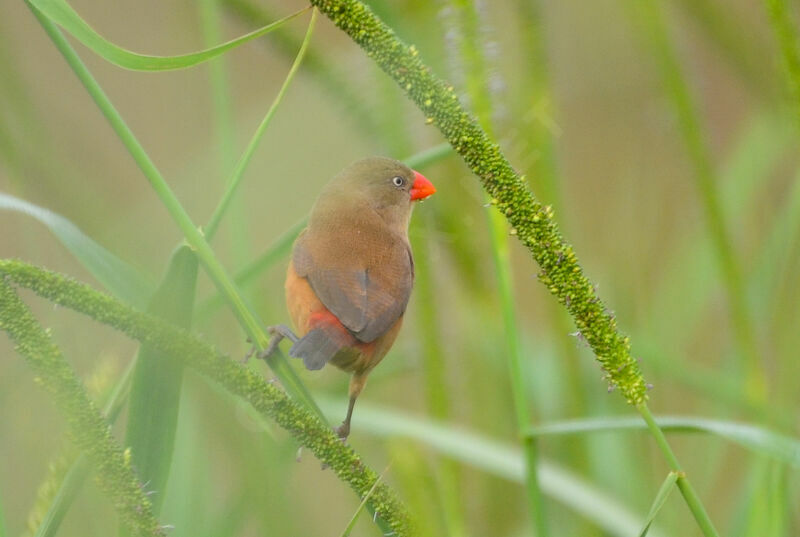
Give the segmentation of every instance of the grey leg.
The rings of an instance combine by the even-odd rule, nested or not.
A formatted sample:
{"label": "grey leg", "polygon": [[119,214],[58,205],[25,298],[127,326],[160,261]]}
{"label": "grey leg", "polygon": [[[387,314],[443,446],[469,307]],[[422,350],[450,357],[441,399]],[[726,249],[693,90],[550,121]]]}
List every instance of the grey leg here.
{"label": "grey leg", "polygon": [[289,327],[284,324],[275,325],[267,327],[267,331],[270,333],[271,337],[269,344],[266,349],[258,353],[258,357],[265,360],[274,353],[279,343],[285,338],[289,339],[292,343],[296,343],[299,339],[291,330]]}
{"label": "grey leg", "polygon": [[349,435],[350,431],[350,423],[356,399],[356,397],[350,397],[349,404],[345,420],[343,422],[340,426],[334,429],[338,437],[343,441],[345,441]]}

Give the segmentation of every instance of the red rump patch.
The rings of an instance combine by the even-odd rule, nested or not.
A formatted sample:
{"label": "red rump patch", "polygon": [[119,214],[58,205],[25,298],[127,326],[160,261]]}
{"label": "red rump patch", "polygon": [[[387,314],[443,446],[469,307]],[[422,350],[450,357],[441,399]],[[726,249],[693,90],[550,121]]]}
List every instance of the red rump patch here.
{"label": "red rump patch", "polygon": [[326,309],[317,311],[312,312],[309,318],[308,325],[309,323],[309,330],[313,329],[322,325],[332,325],[343,331],[348,331],[341,322],[333,313]]}
{"label": "red rump patch", "polygon": [[316,328],[326,329],[328,336],[338,340],[341,345],[358,348],[361,353],[370,354],[375,351],[375,342],[361,342],[349,331],[333,313],[326,309],[322,309],[311,313],[308,322],[308,331],[312,330]]}

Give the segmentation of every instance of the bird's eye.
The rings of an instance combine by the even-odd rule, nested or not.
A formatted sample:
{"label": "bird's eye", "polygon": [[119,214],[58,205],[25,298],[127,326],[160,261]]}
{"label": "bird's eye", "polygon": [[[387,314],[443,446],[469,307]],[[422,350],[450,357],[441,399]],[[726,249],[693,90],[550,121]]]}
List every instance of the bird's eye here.
{"label": "bird's eye", "polygon": [[402,187],[405,183],[405,179],[400,176],[396,176],[392,178],[392,183],[397,187]]}

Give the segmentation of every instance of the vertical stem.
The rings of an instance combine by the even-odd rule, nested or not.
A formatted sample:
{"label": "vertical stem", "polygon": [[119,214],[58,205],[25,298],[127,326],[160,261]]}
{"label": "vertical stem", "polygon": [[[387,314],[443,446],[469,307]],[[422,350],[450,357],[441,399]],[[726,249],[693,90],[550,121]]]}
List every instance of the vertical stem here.
{"label": "vertical stem", "polygon": [[[227,58],[223,55],[210,61],[208,65],[214,113],[219,162],[220,177],[225,177],[236,161],[235,148],[235,130],[233,118],[233,110],[227,62]],[[237,263],[243,263],[247,257],[247,250],[250,243],[245,208],[242,197],[234,199],[234,208],[230,218],[231,224],[230,233],[234,259]],[[199,5],[202,31],[205,45],[210,47],[222,41],[221,20],[219,0],[200,0]]]}
{"label": "vertical stem", "polygon": [[769,14],[773,29],[780,46],[787,80],[787,84],[794,100],[793,104],[798,126],[800,126],[800,56],[798,31],[793,24],[790,12],[790,7],[785,0],[764,0]]}
{"label": "vertical stem", "polygon": [[678,474],[677,484],[698,525],[706,537],[717,537],[718,534],[699,497],[682,469],[663,432],[654,419],[646,403],[646,401],[635,406],[644,419],[659,448],[664,456],[671,470]]}
{"label": "vertical stem", "polygon": [[748,395],[753,400],[763,400],[766,394],[766,379],[761,368],[755,328],[747,306],[741,272],[716,187],[718,178],[712,162],[703,127],[685,77],[669,38],[667,28],[657,0],[634,1],[639,9],[643,9],[642,18],[653,47],[656,58],[659,63],[663,80],[677,115],[680,130],[694,169],[694,179],[703,208],[707,227],[710,234],[725,286],[729,304],[730,320],[743,363],[742,372]]}
{"label": "vertical stem", "polygon": [[[450,403],[448,397],[448,378],[445,367],[445,350],[442,345],[437,305],[434,297],[436,293],[429,244],[426,234],[427,230],[433,229],[434,215],[427,210],[422,214],[416,215],[418,233],[413,238],[415,257],[415,281],[419,320],[418,325],[422,340],[422,344],[426,406],[433,417],[443,422],[450,418]],[[460,537],[468,535],[459,497],[460,481],[457,463],[449,458],[443,458],[437,468],[437,481],[447,532],[450,537]]]}
{"label": "vertical stem", "polygon": [[[525,380],[527,376],[524,366],[514,302],[508,231],[504,216],[492,207],[487,214],[490,240],[502,312],[509,371],[518,434],[522,442],[526,471],[525,485],[528,508],[537,536],[544,537],[548,534],[542,496],[538,481],[538,447],[536,438],[526,436],[525,432],[532,422]],[[460,47],[466,71],[466,85],[469,98],[480,123],[488,135],[492,136],[492,102],[487,86],[487,70],[482,48],[483,42],[479,17],[474,0],[452,0],[462,31]]]}
{"label": "vertical stem", "polygon": [[222,197],[214,211],[204,231],[206,237],[209,242],[217,230],[222,218],[228,209],[236,191],[239,186],[245,171],[263,135],[271,121],[290,84],[302,63],[311,40],[316,21],[318,11],[314,7],[306,34],[293,63],[283,83],[266,114],[259,125],[244,152],[237,162],[229,179]]}
{"label": "vertical stem", "polygon": [[[498,145],[461,105],[452,88],[439,79],[419,57],[417,49],[404,43],[361,0],[311,0],[338,28],[349,35],[398,84],[426,115],[428,122],[435,124],[477,177],[495,205],[513,226],[512,230],[540,267],[539,279],[570,313],[581,335],[593,350],[605,373],[604,377],[631,405],[642,405],[647,399],[645,382],[637,362],[631,356],[630,339],[619,331],[615,319],[606,309],[580,265],[574,250],[564,239],[559,230],[550,207],[544,206],[534,197],[521,177],[512,167]],[[702,506],[690,487],[684,487],[686,494],[693,496],[695,517],[709,535],[717,535],[707,518],[700,523]]]}
{"label": "vertical stem", "polygon": [[[268,345],[269,339],[256,315],[249,307],[208,244],[200,230],[196,227],[159,171],[124,120],[56,25],[29,3],[30,8],[44,29],[106,118],[137,164],[195,252],[220,293],[225,297],[243,329],[255,346],[262,350]],[[268,361],[270,367],[292,396],[307,406],[325,423],[326,419],[295,372],[282,354],[275,352]]]}
{"label": "vertical stem", "polygon": [[[555,136],[558,130],[553,111],[545,33],[546,26],[543,19],[544,0],[518,0],[519,21],[521,46],[524,52],[525,64],[520,67],[524,77],[522,102],[523,106],[518,115],[524,128],[522,133],[526,156],[534,160],[526,166],[528,170],[527,176],[534,190],[540,190],[543,202],[552,205],[561,217],[562,226],[569,227],[564,224],[566,211],[562,211],[563,203],[557,160]],[[547,306],[552,333],[557,335],[556,340],[558,359],[566,371],[568,389],[564,396],[569,399],[567,408],[572,415],[585,415],[587,406],[578,349],[572,340],[562,336],[573,330],[569,317],[557,302],[548,301]],[[565,448],[570,451],[572,461],[588,461],[585,445],[571,441]]]}

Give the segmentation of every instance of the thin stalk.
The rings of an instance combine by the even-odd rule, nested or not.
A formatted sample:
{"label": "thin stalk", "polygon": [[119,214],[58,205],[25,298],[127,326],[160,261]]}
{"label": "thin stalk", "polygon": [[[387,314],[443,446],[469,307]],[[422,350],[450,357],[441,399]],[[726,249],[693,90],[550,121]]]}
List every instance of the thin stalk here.
{"label": "thin stalk", "polygon": [[[35,506],[28,519],[38,520],[34,537],[54,537],[58,532],[61,522],[68,511],[90,472],[91,468],[86,453],[80,453],[71,463],[60,483],[52,482],[49,478],[40,486],[40,490],[55,491],[52,495],[52,499],[44,513],[39,513]],[[109,426],[113,426],[120,414],[128,398],[136,360],[133,360],[124,372],[111,391],[103,410],[103,415]],[[69,449],[62,451],[55,460],[65,457],[73,450]]]}
{"label": "thin stalk", "polygon": [[713,0],[677,0],[676,4],[688,14],[698,26],[697,36],[710,42],[718,55],[732,67],[741,82],[756,96],[763,98],[771,97],[775,88],[769,72],[769,62],[764,60],[769,54],[769,49],[761,32],[743,32],[742,28],[747,22],[737,15],[736,11],[724,2],[717,2]]}
{"label": "thin stalk", "polygon": [[298,53],[279,91],[239,160],[229,180],[225,191],[209,222],[204,231],[207,240],[210,241],[215,233],[221,220],[225,213],[235,192],[239,185],[246,169],[265,131],[272,119],[290,84],[303,61],[311,39],[315,25],[318,12],[315,7],[312,13],[306,34]]}
{"label": "thin stalk", "polygon": [[4,513],[2,498],[2,494],[0,494],[0,537],[7,537],[8,533],[7,533],[5,520]]}
{"label": "thin stalk", "polygon": [[389,465],[380,475],[372,487],[364,497],[348,523],[341,536],[342,537],[349,537],[361,513],[364,509],[367,503],[385,475],[389,468]]}
{"label": "thin stalk", "polygon": [[[548,531],[543,499],[537,475],[538,459],[537,439],[524,435],[533,420],[526,388],[527,374],[525,370],[514,300],[513,279],[511,267],[508,228],[504,217],[493,207],[487,213],[490,241],[503,320],[506,350],[518,436],[521,440],[524,454],[526,477],[525,487],[528,509],[537,537],[547,537]],[[488,135],[492,136],[492,101],[487,85],[487,69],[484,56],[479,16],[473,0],[454,0],[453,5],[461,26],[462,33],[460,43],[462,58],[465,64],[467,92],[479,121]]]}
{"label": "thin stalk", "polygon": [[[299,444],[308,447],[320,461],[327,465],[341,481],[348,484],[362,499],[373,486],[379,475],[366,465],[350,446],[340,441],[330,426],[322,421],[306,406],[290,398],[284,390],[194,336],[154,316],[135,310],[122,302],[62,275],[44,270],[18,261],[0,260],[0,303],[4,302],[4,291],[12,284],[27,288],[43,298],[78,312],[120,331],[169,355],[180,357],[188,367],[195,369],[234,395],[249,403],[262,417],[272,419],[291,434]],[[397,536],[415,535],[414,526],[408,511],[386,483],[380,483],[368,502]],[[0,307],[0,329],[8,331],[27,324],[22,314],[12,308]],[[94,452],[104,447],[87,441],[78,446]],[[104,434],[111,435],[107,423],[102,421]],[[144,494],[137,481],[136,492]],[[39,375],[46,379],[50,373]]]}
{"label": "thin stalk", "polygon": [[59,349],[53,342],[50,334],[33,316],[30,310],[21,300],[15,290],[5,278],[0,278],[0,330],[5,332],[36,375],[40,383],[53,397],[57,407],[64,417],[75,445],[85,453],[96,471],[98,484],[113,504],[124,524],[137,536],[164,536],[165,532],[154,515],[152,506],[131,466],[130,456],[115,439],[107,422],[88,395],[81,380]]}
{"label": "thin stalk", "polygon": [[[380,128],[368,103],[363,99],[359,88],[342,68],[313,46],[306,55],[305,68],[310,76],[314,77],[322,89],[322,93],[332,101],[338,101],[338,108],[344,112],[344,119],[357,127],[357,131],[369,142],[374,143],[377,138],[385,149],[388,145],[388,140]],[[269,6],[259,5],[250,0],[218,0],[224,5],[226,10],[241,21],[259,26],[263,26],[276,19]],[[302,43],[300,38],[289,26],[282,26],[274,31],[269,42],[270,50],[276,49],[286,57],[291,57]]]}
{"label": "thin stalk", "polygon": [[[222,169],[227,170],[233,163],[235,158],[234,141],[235,135],[228,70],[225,55],[209,60],[210,81],[215,119],[220,160]],[[209,48],[223,41],[220,20],[218,0],[200,0],[199,7],[204,45]]]}
{"label": "thin stalk", "polygon": [[800,56],[798,32],[793,23],[790,12],[790,7],[785,0],[765,0],[765,5],[769,14],[772,26],[780,47],[783,58],[783,62],[789,89],[794,100],[793,105],[798,123],[800,127]]}
{"label": "thin stalk", "polygon": [[[524,180],[514,169],[497,144],[462,106],[452,87],[446,84],[422,61],[416,48],[401,41],[392,30],[360,0],[311,0],[338,28],[350,36],[406,93],[425,114],[427,122],[436,126],[477,177],[495,205],[513,226],[511,231],[520,241],[540,267],[539,279],[570,313],[581,337],[592,349],[604,372],[604,377],[631,405],[643,405],[647,399],[647,386],[638,364],[631,354],[630,339],[619,331],[615,317],[608,311],[581,267],[574,250],[561,235],[551,207],[542,205],[533,195]],[[708,535],[716,535],[706,517],[702,517],[694,508],[693,513]]]}
{"label": "thin stalk", "polygon": [[706,537],[719,536],[703,505],[685,473],[682,469],[663,432],[654,419],[646,403],[643,402],[635,406],[645,421],[658,446],[668,463],[670,469],[678,475],[677,485],[700,528]]}
{"label": "thin stalk", "polygon": [[651,41],[664,83],[671,99],[694,172],[695,183],[702,205],[707,228],[710,234],[730,305],[729,312],[734,335],[743,361],[744,384],[751,399],[763,400],[766,394],[766,379],[760,365],[760,359],[755,328],[748,308],[741,272],[717,189],[718,178],[712,162],[703,127],[686,79],[669,38],[666,25],[656,0],[636,1],[636,5],[643,10],[642,18]]}
{"label": "thin stalk", "polygon": [[[262,350],[268,345],[269,339],[255,313],[245,302],[237,287],[216,257],[200,230],[196,227],[159,171],[124,120],[58,28],[32,5],[28,4],[35,16],[97,105],[121,140],[172,217],[184,234],[186,241],[193,248],[206,271],[221,294],[225,297],[245,332],[257,349]],[[268,364],[290,394],[314,411],[321,420],[327,421],[303,384],[282,353],[276,351],[268,360]]]}
{"label": "thin stalk", "polygon": [[[520,70],[524,77],[522,100],[523,106],[519,114],[523,126],[521,142],[527,155],[532,155],[533,161],[527,166],[529,179],[535,191],[541,192],[540,197],[559,211],[564,207],[557,161],[555,134],[559,128],[554,117],[546,39],[546,25],[544,19],[544,0],[517,0],[519,16],[521,46],[524,52],[525,63]],[[559,355],[558,359],[564,365],[568,387],[568,411],[573,415],[584,415],[587,410],[586,398],[578,348],[569,338],[555,337],[556,349]],[[566,334],[573,330],[568,316],[558,303],[548,300],[547,307],[552,334]],[[570,453],[572,460],[581,461],[584,467],[589,459],[584,444],[573,442],[562,447]],[[565,211],[561,219],[562,226],[567,227]]]}
{"label": "thin stalk", "polygon": [[[236,161],[234,117],[227,58],[223,55],[209,62],[209,72],[219,160],[219,177],[223,178],[229,174]],[[247,257],[250,234],[243,200],[241,197],[236,200],[231,218],[230,239],[234,259],[237,264],[243,263]],[[205,46],[209,48],[223,41],[221,25],[220,0],[200,0],[199,5],[202,32]],[[209,243],[212,238],[207,235]]]}

